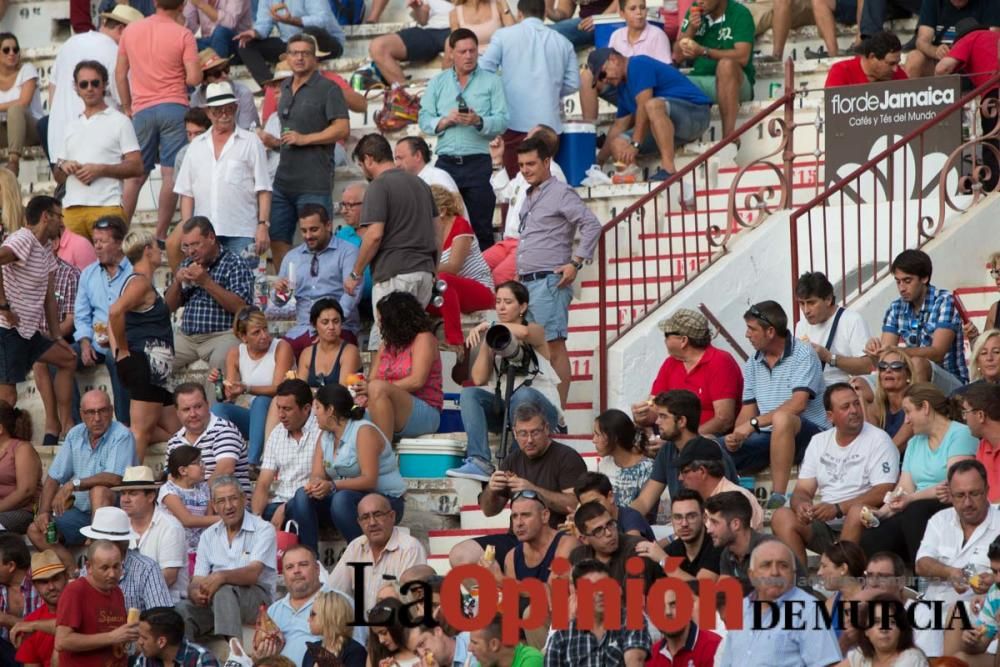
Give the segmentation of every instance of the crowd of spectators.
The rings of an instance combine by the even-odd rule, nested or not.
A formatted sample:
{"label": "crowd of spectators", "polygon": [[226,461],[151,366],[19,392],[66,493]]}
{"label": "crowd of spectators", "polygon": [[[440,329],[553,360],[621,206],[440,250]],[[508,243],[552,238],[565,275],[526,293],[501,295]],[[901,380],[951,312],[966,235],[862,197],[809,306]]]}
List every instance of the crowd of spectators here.
{"label": "crowd of spectators", "polygon": [[[790,28],[816,23],[830,58],[839,54],[835,20],[859,25],[852,56],[829,66],[827,88],[961,72],[978,84],[996,68],[1000,6],[988,0],[776,0],[772,3],[698,0],[665,31],[643,0],[409,0],[413,26],[371,40],[369,76],[389,86],[408,84],[407,64],[443,62],[421,95],[412,137],[351,136],[352,114],[368,113],[367,97],[319,63],[345,53],[344,23],[361,23],[364,11],[326,0],[122,0],[101,7],[99,26],[72,0],[73,29],[52,65],[45,116],[38,69],[23,58],[17,36],[0,32],[0,142],[8,155],[0,189],[0,664],[217,667],[223,660],[203,645],[215,637],[229,641],[229,664],[383,667],[387,665],[921,665],[943,656],[992,665],[1000,592],[1000,334],[994,305],[982,333],[963,319],[952,292],[931,282],[932,260],[920,250],[901,251],[889,267],[900,295],[888,305],[877,336],[862,315],[840,305],[822,272],[799,276],[795,296],[803,316],[792,332],[786,308],[772,299],[755,302],[743,314],[752,356],[742,365],[713,342],[705,315],[679,308],[659,323],[667,355],[645,400],[594,418],[595,472],[564,442],[570,399],[569,313],[580,271],[594,258],[603,225],[555,163],[563,127],[562,99],[579,91],[582,119],[597,123],[602,102],[617,109],[595,160],[624,168],[655,155],[649,181],[665,181],[678,171],[677,147],[703,138],[717,104],[723,137],[736,129],[741,103],[753,100],[757,65],[782,58]],[[428,547],[407,524],[407,490],[394,443],[438,432],[445,408],[443,351],[452,352],[467,454],[446,476],[480,482],[479,508],[489,518],[509,509],[509,528],[454,544],[449,565],[481,564],[495,576],[568,589],[568,627],[524,633],[512,646],[496,617],[474,632],[459,632],[440,614],[442,581],[428,565]],[[667,620],[691,611],[678,587],[656,585],[665,576],[691,587],[728,580],[742,597],[743,627],[721,622],[725,599],[696,602],[719,616],[717,628],[622,627],[603,596],[582,597],[608,580],[658,596]],[[754,601],[824,605],[831,626],[811,615],[802,629],[752,630]],[[60,194],[21,201],[16,176],[28,145],[43,146]],[[33,381],[45,411],[43,446],[59,447],[44,472],[16,386]],[[941,623],[887,622],[879,603],[940,606]],[[157,166],[160,178],[153,231],[135,225],[140,192]],[[915,39],[906,46],[883,25],[891,10],[918,13]],[[334,167],[348,162],[346,143],[365,181],[334,186]],[[320,563],[320,542],[331,527],[347,544],[337,559]],[[80,393],[80,374],[101,364],[110,386]],[[595,25],[614,14],[625,24],[595,50]],[[233,79],[235,63],[244,65],[264,96],[261,116],[252,87]],[[768,470],[771,490],[758,500],[747,478]],[[203,380],[176,382],[200,360],[211,368]],[[499,361],[492,347],[507,336],[518,358]],[[149,467],[156,443],[167,444],[163,475]],[[754,55],[755,38],[770,29],[774,53]],[[462,607],[474,613],[479,589],[467,582]],[[378,23],[388,1],[374,0],[364,21]],[[462,317],[483,310],[495,315],[469,329]],[[683,183],[682,203],[695,206],[694,182]],[[272,319],[293,320],[284,336],[272,332]],[[495,457],[491,433],[510,446]],[[996,155],[983,157],[996,184]]]}

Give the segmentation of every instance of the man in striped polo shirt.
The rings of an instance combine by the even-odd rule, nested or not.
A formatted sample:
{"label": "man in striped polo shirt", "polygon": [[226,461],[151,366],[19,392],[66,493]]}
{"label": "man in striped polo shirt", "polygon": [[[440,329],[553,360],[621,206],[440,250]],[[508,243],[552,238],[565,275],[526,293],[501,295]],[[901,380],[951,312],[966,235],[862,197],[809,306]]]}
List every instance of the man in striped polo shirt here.
{"label": "man in striped polo shirt", "polygon": [[[55,287],[56,259],[48,245],[59,238],[62,228],[62,210],[59,201],[51,197],[40,195],[31,199],[26,208],[26,226],[10,234],[0,247],[0,372],[0,398],[13,406],[17,401],[16,384],[24,381],[36,360],[57,367],[55,386],[57,403],[63,405],[68,416],[72,393],[73,375],[76,365],[76,355],[59,333],[59,321]],[[72,424],[62,424],[67,430]]]}
{"label": "man in striped polo shirt", "polygon": [[200,449],[206,476],[209,482],[218,477],[231,475],[238,479],[245,494],[249,499],[251,492],[247,446],[238,429],[234,424],[211,413],[204,386],[200,383],[186,382],[175,388],[174,401],[182,427],[168,442],[168,453],[178,446],[189,445]]}
{"label": "man in striped polo shirt", "polygon": [[794,339],[787,327],[789,319],[781,306],[772,300],[751,305],[744,315],[747,328],[746,336],[756,352],[744,365],[743,407],[737,417],[735,430],[723,439],[740,473],[754,473],[771,466],[773,486],[766,508],[776,509],[785,505],[787,488],[793,462],[800,462],[811,438],[829,427],[822,400],[825,384],[819,359],[811,344]]}

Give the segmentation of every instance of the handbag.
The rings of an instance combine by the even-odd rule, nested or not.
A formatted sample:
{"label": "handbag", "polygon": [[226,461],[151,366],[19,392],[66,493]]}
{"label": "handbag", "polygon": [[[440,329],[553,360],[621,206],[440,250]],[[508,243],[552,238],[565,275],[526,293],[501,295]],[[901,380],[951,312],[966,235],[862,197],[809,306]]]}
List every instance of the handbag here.
{"label": "handbag", "polygon": [[287,550],[299,544],[298,532],[299,530],[297,522],[293,520],[286,521],[284,530],[277,531],[276,535],[277,555],[277,573],[281,574],[283,569],[282,565],[283,555]]}
{"label": "handbag", "polygon": [[420,96],[409,93],[404,87],[394,83],[391,88],[385,92],[383,106],[374,116],[375,124],[381,133],[397,131],[417,121],[420,108]]}

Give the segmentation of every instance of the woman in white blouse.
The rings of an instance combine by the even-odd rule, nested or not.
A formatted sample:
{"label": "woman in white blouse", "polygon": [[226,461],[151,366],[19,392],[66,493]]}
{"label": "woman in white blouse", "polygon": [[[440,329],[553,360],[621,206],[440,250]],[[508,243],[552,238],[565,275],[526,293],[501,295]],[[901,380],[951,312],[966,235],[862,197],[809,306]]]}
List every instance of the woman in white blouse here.
{"label": "woman in white blouse", "polygon": [[16,36],[11,33],[0,33],[0,122],[0,145],[8,149],[8,168],[18,175],[20,157],[25,145],[36,145],[40,143],[37,131],[37,121],[44,116],[38,86],[38,70],[30,63],[21,63],[20,48]]}

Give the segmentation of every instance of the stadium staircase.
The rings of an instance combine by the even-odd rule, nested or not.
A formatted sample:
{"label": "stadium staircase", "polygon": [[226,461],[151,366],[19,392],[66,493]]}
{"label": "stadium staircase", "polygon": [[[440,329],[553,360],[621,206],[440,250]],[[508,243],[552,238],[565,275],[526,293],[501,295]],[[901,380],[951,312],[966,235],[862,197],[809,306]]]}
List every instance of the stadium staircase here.
{"label": "stadium staircase", "polygon": [[[775,63],[758,65],[754,101],[741,105],[737,126],[740,143],[717,144],[721,134],[717,110],[702,143],[686,145],[678,154],[679,173],[669,182],[652,186],[642,183],[579,188],[580,194],[602,221],[606,221],[599,258],[581,271],[571,312],[569,340],[573,379],[566,415],[568,434],[560,438],[582,453],[592,469],[598,462],[591,440],[592,420],[602,407],[627,407],[625,396],[643,399],[649,385],[646,377],[663,359],[662,343],[634,358],[642,372],[624,372],[611,361],[616,350],[626,350],[655,323],[665,305],[672,308],[707,284],[714,295],[736,298],[734,283],[723,269],[733,255],[743,254],[744,237],[759,237],[777,224],[788,226],[787,210],[813,201],[823,180],[822,131],[822,88],[831,60],[805,60],[804,50],[822,45],[814,27],[792,31],[785,53],[795,65]],[[410,479],[406,515],[412,533],[429,539],[431,562],[441,571],[447,570],[447,550],[459,539],[507,529],[507,513],[491,518],[483,516],[476,499],[479,484],[461,479]],[[13,0],[0,28],[19,35],[23,57],[40,69],[44,91],[58,46],[70,36],[66,0]],[[344,57],[321,64],[347,78],[367,61],[368,44],[379,35],[395,32],[408,23],[403,3],[392,3],[385,15],[386,23],[345,28],[348,37]],[[55,189],[40,149],[22,157],[20,179],[25,197]],[[155,223],[157,173],[142,194],[134,226],[150,229]],[[352,140],[374,130],[372,115],[382,104],[381,96],[373,95],[367,113],[351,115]],[[19,404],[32,412],[37,432],[44,421],[40,404],[30,380],[19,387]],[[438,61],[407,68],[410,86],[419,92],[440,68]],[[678,198],[681,179],[693,180],[698,197],[692,210],[682,206]],[[322,558],[327,567],[334,563],[344,544],[335,539],[321,544]],[[345,183],[361,177],[352,166],[336,169],[335,199]],[[568,120],[579,119],[579,101],[576,95],[565,99],[564,112]],[[742,332],[732,317],[722,317],[720,331],[740,339]],[[103,367],[83,379],[84,385],[108,387]],[[913,20],[896,22],[895,29],[904,42],[913,31]],[[232,78],[257,89],[244,68],[236,66]],[[612,108],[601,106],[600,126],[605,132],[613,116]],[[162,447],[155,447],[146,462],[162,467]],[[769,32],[758,40],[755,52],[770,53]],[[189,370],[182,379],[202,379],[207,369],[203,366]],[[769,256],[786,264],[788,244]],[[46,466],[56,453],[37,446]],[[157,279],[162,289],[169,278],[164,271]],[[850,38],[845,30],[839,38],[845,47]],[[413,125],[397,134],[418,133]],[[446,385],[446,392],[457,392],[458,387]],[[446,365],[454,358],[444,352]]]}

